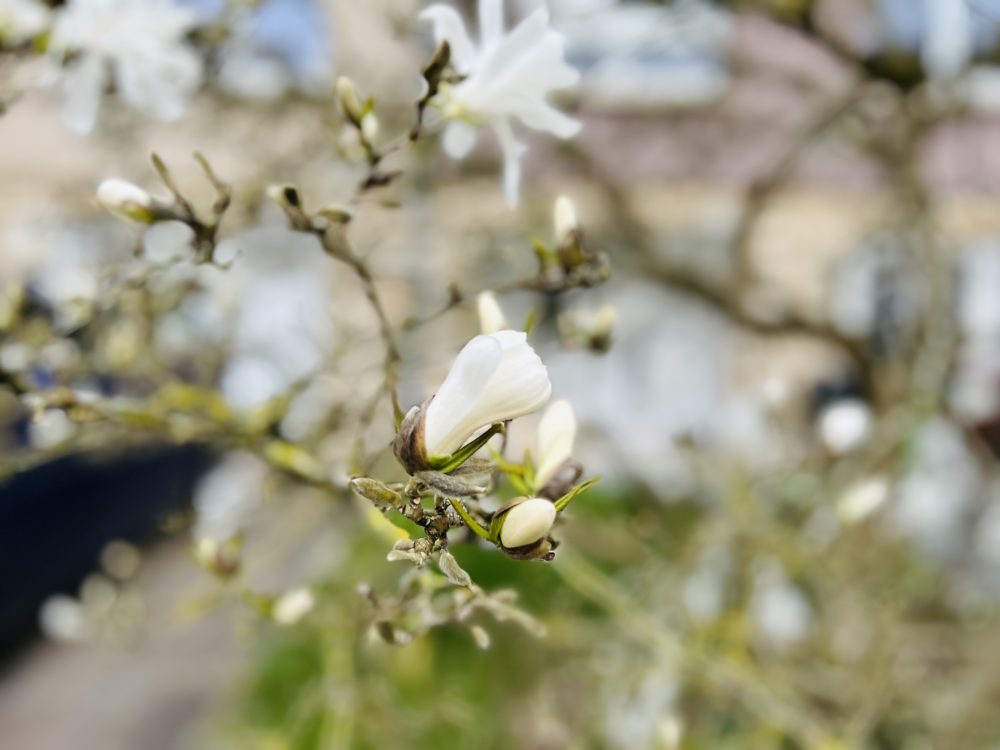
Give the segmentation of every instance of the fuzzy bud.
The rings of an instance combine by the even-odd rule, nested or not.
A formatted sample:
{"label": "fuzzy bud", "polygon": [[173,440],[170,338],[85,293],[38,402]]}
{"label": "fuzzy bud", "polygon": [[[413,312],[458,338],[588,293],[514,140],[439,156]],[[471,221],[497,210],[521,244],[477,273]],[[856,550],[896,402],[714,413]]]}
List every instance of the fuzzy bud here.
{"label": "fuzzy bud", "polygon": [[403,497],[380,481],[367,477],[357,477],[350,480],[350,486],[353,492],[370,501],[381,510],[401,507],[404,503]]}
{"label": "fuzzy bud", "polygon": [[413,406],[400,423],[393,445],[393,452],[398,461],[408,473],[414,474],[427,468],[427,457],[423,434],[425,406]]}

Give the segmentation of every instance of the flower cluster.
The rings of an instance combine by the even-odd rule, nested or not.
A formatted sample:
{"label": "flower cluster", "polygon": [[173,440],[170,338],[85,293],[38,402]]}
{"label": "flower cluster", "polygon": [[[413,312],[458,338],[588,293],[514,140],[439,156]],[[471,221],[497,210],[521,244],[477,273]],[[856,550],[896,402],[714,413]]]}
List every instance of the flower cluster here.
{"label": "flower cluster", "polygon": [[[460,352],[440,388],[424,404],[413,407],[401,422],[393,447],[395,455],[412,480],[404,487],[394,488],[367,477],[354,478],[352,488],[384,511],[396,510],[425,529],[431,544],[418,556],[409,540],[402,556],[422,564],[434,548],[447,549],[447,530],[462,524],[515,559],[553,559],[556,543],[549,535],[559,512],[593,482],[575,485],[583,470],[570,456],[577,425],[571,405],[561,400],[551,405],[539,424],[537,463],[528,455],[522,465],[509,463],[496,451],[492,461],[474,456],[512,420],[539,410],[548,400],[552,389],[546,368],[528,341],[525,332],[504,329],[474,337]],[[490,514],[480,501],[491,492],[495,477],[505,474],[517,497]],[[494,319],[503,314],[495,300],[489,295],[479,302]]]}

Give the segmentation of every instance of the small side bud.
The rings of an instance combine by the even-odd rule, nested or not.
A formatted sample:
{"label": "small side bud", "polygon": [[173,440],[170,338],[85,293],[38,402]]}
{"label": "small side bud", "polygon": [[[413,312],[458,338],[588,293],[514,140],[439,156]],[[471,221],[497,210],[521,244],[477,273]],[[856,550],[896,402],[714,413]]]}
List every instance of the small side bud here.
{"label": "small side bud", "polygon": [[265,192],[285,213],[288,218],[292,228],[298,230],[308,230],[311,226],[311,222],[303,207],[300,193],[295,186],[286,184],[269,185]]}
{"label": "small side bud", "polygon": [[339,76],[336,82],[336,91],[339,102],[346,116],[357,127],[361,129],[362,119],[365,115],[365,108],[358,93],[357,89],[352,80],[345,76]]}
{"label": "small side bud", "polygon": [[156,221],[158,216],[157,203],[149,193],[131,182],[116,178],[111,178],[103,181],[99,184],[96,195],[99,204],[113,214],[123,219],[144,224],[150,224]]}
{"label": "small side bud", "polygon": [[504,314],[495,294],[490,291],[484,291],[477,296],[477,307],[482,333],[491,334],[501,330],[505,330],[509,328]]}
{"label": "small side bud", "polygon": [[594,316],[592,328],[589,333],[588,347],[597,352],[606,352],[611,348],[613,331],[617,318],[616,308],[609,303],[601,307]]}
{"label": "small side bud", "polygon": [[315,599],[310,589],[304,587],[290,590],[279,596],[274,602],[271,614],[272,619],[279,624],[289,626],[299,622],[314,608]]}
{"label": "small side bud", "polygon": [[242,541],[240,537],[236,537],[223,541],[208,537],[203,537],[197,541],[194,550],[195,559],[206,570],[221,579],[226,580],[234,576],[240,570]]}
{"label": "small side bud", "polygon": [[378,480],[368,477],[357,477],[350,480],[350,488],[358,495],[370,501],[382,511],[401,507],[404,503],[403,497]]}
{"label": "small side bud", "polygon": [[360,123],[360,130],[364,142],[370,146],[373,146],[378,136],[379,130],[379,123],[377,118],[373,112],[369,112],[362,117]]}
{"label": "small side bud", "polygon": [[561,246],[573,241],[579,230],[579,224],[576,209],[573,203],[566,195],[558,197],[555,203],[554,214],[554,224],[557,243]]}
{"label": "small side bud", "polygon": [[557,513],[554,503],[547,499],[534,497],[525,499],[513,506],[503,517],[499,538],[501,543],[505,548],[514,549],[533,545],[546,537],[554,524]]}

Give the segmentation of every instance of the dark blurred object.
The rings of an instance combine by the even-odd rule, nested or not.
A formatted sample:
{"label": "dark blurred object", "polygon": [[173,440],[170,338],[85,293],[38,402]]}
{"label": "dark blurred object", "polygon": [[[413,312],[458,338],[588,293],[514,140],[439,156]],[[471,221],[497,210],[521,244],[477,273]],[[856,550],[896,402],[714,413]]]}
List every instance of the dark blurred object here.
{"label": "dark blurred object", "polygon": [[195,445],[149,447],[110,459],[79,455],[67,456],[15,476],[0,487],[0,662],[10,657],[16,648],[37,633],[37,612],[44,599],[55,593],[74,593],[85,575],[96,567],[101,550],[110,540],[147,541],[156,535],[159,522],[170,513],[188,505],[195,480],[212,464],[212,454],[207,448]]}

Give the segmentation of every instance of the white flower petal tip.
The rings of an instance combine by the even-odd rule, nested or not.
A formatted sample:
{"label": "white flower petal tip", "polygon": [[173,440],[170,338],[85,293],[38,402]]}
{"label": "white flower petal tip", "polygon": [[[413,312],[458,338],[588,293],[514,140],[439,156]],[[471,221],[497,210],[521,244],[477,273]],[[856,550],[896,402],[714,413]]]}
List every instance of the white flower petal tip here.
{"label": "white flower petal tip", "polygon": [[110,212],[122,218],[143,223],[149,223],[155,218],[154,205],[154,200],[150,194],[133,183],[117,178],[111,178],[103,181],[99,184],[96,194],[97,202]]}
{"label": "white flower petal tip", "polygon": [[476,434],[493,424],[516,418],[536,411],[549,401],[551,386],[547,370],[534,350],[528,343],[525,332],[503,330],[474,337],[460,352],[445,380],[425,408],[423,416],[423,445],[428,457],[450,456]]}
{"label": "white flower petal tip", "polygon": [[554,503],[544,498],[528,498],[511,508],[504,517],[500,533],[500,542],[505,548],[512,549],[534,544],[546,537],[554,524],[557,513]]}
{"label": "white flower petal tip", "polygon": [[[529,128],[549,133],[561,139],[571,138],[580,132],[583,124],[553,107],[548,100],[551,93],[576,85],[581,75],[565,61],[565,37],[549,27],[549,14],[541,7],[510,31],[503,30],[503,0],[479,0],[481,39],[479,46],[473,43],[462,19],[454,9],[443,5],[434,5],[421,12],[420,18],[433,24],[436,43],[447,41],[451,49],[451,66],[464,78],[456,84],[442,87],[431,102],[445,118],[477,126],[492,125],[500,138],[504,161],[504,184],[509,204],[516,205],[523,147],[515,140],[511,126],[515,120]],[[448,154],[459,159],[469,150],[457,148],[469,141],[467,134],[460,145],[454,132],[444,141]]]}
{"label": "white flower petal tip", "polygon": [[504,313],[495,294],[490,291],[483,291],[477,297],[477,308],[482,334],[491,334],[508,328]]}
{"label": "white flower petal tip", "polygon": [[535,474],[535,488],[542,489],[558,473],[560,468],[571,458],[577,429],[577,421],[571,404],[565,400],[554,401],[548,408],[539,423],[538,432],[538,467]]}

